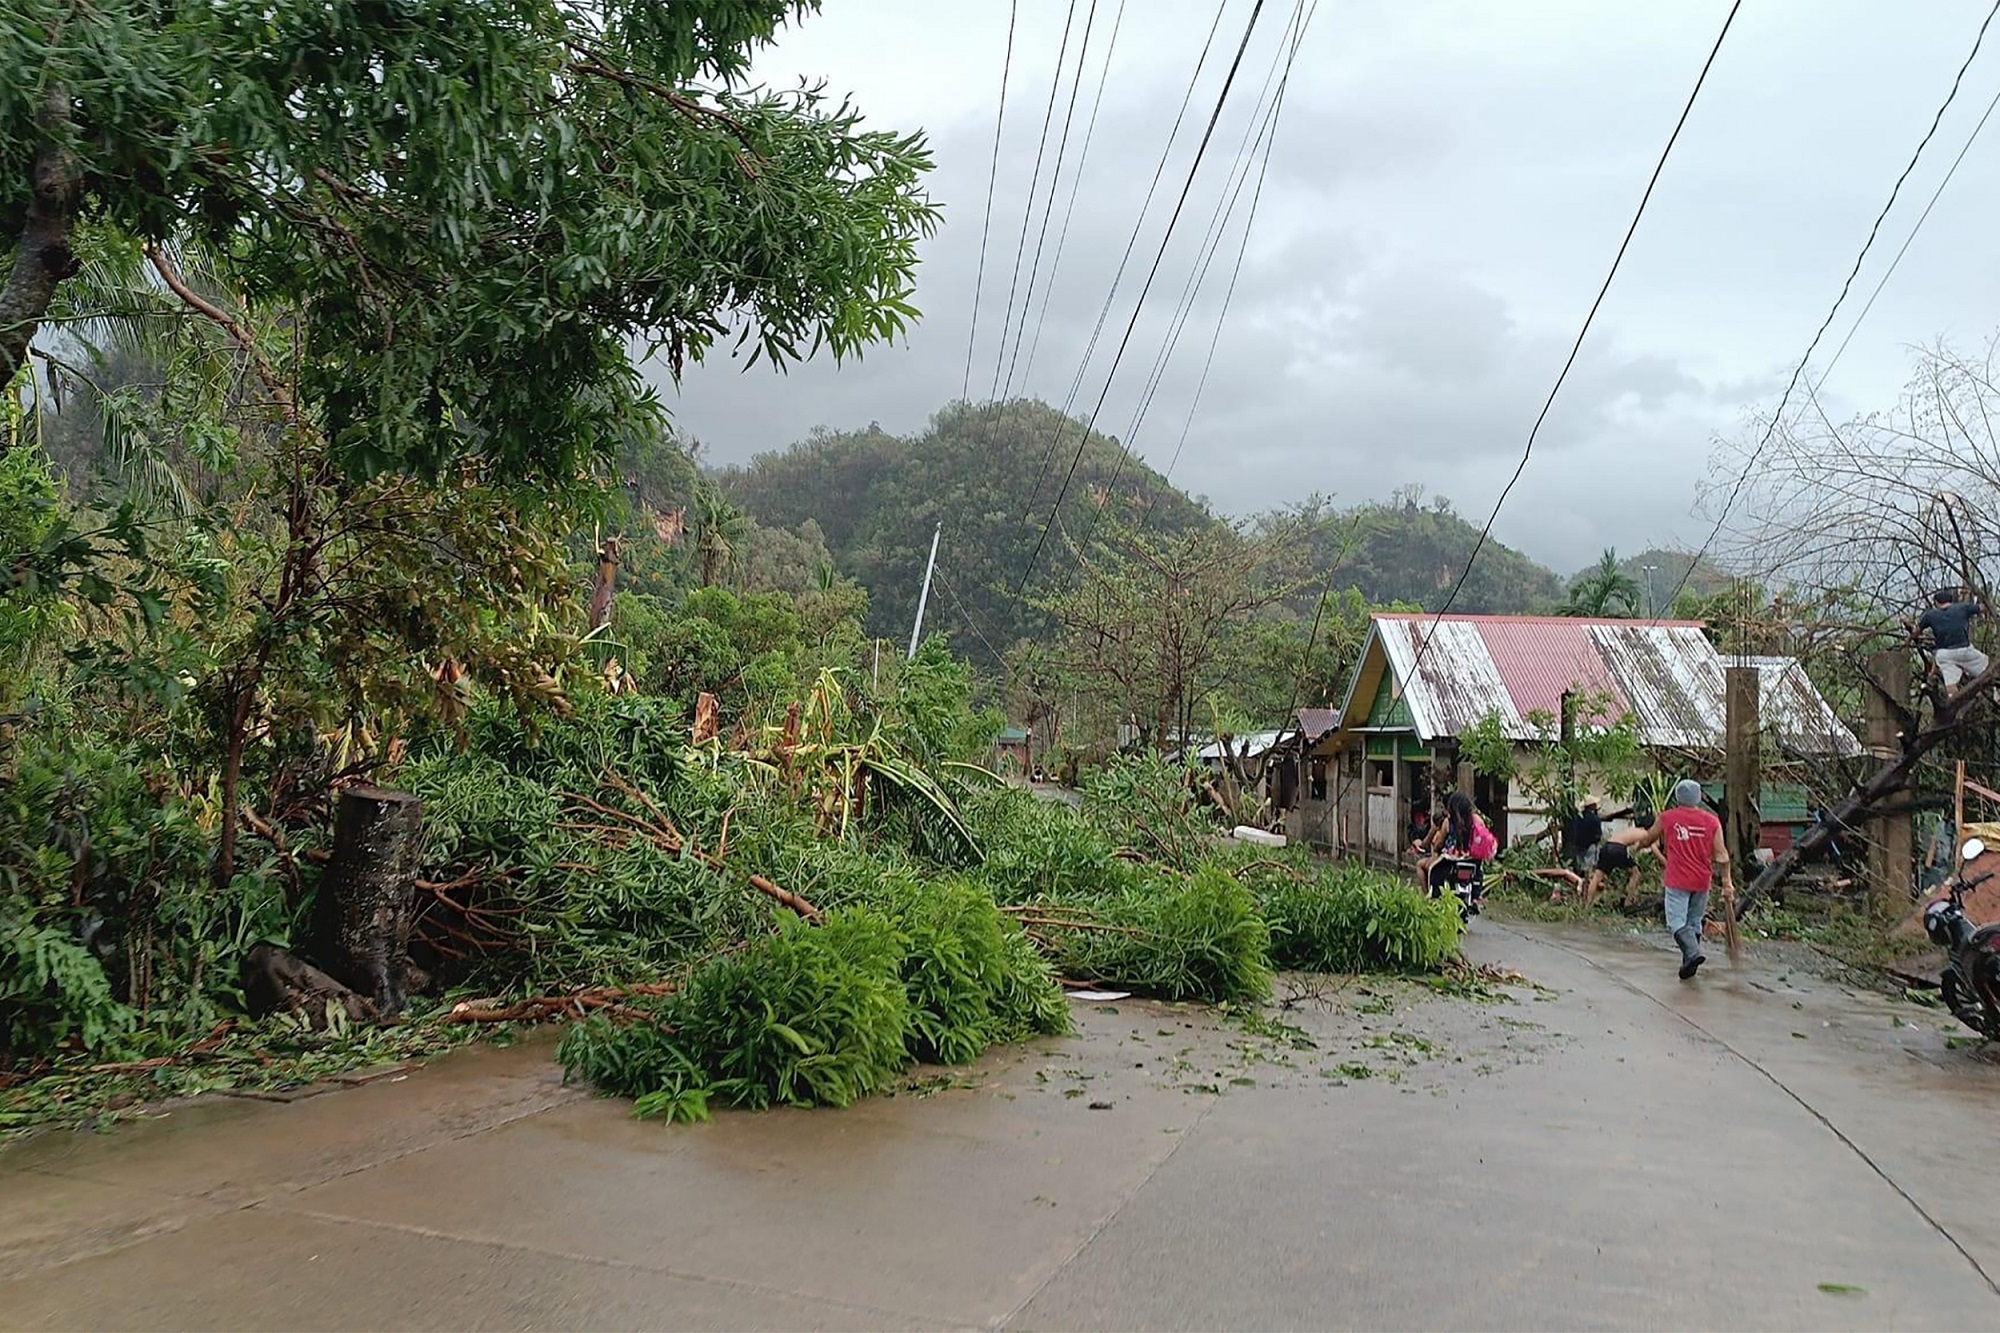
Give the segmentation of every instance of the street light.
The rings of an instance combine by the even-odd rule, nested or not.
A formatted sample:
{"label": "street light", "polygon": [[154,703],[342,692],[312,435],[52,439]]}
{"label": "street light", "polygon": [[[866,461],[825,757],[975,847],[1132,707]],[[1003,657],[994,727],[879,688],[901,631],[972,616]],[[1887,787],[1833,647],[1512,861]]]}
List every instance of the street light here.
{"label": "street light", "polygon": [[1643,568],[1646,578],[1647,604],[1647,613],[1649,617],[1657,614],[1654,602],[1654,590],[1653,575],[1659,566],[1652,564],[1645,564]]}

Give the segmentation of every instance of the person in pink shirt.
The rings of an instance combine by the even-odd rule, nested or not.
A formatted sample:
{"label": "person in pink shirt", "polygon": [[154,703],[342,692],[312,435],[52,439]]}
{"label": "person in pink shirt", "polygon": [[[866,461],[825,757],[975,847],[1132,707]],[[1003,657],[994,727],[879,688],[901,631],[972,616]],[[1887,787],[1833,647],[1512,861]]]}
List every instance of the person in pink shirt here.
{"label": "person in pink shirt", "polygon": [[1665,920],[1681,952],[1680,979],[1691,979],[1706,960],[1701,950],[1702,925],[1717,866],[1720,870],[1727,910],[1733,910],[1734,890],[1730,860],[1719,818],[1703,806],[1700,784],[1685,778],[1674,786],[1671,804],[1634,845],[1658,847],[1663,858],[1664,908]]}

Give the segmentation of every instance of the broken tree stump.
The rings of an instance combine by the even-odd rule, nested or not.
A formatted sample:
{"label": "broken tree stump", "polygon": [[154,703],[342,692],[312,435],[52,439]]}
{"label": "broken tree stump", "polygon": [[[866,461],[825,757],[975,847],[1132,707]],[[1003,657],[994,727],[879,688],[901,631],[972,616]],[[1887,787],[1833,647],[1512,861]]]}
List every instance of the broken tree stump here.
{"label": "broken tree stump", "polygon": [[325,972],[277,945],[262,941],[248,949],[241,963],[241,981],[249,1014],[256,1019],[280,1012],[304,1015],[314,1030],[323,1030],[327,1024],[327,1014],[330,1004],[343,1009],[349,1021],[358,1023],[374,1016],[373,1003]]}
{"label": "broken tree stump", "polygon": [[421,800],[414,794],[362,784],[341,790],[337,795],[332,854],[320,880],[314,904],[311,953],[333,977],[370,999],[384,1018],[400,1011],[406,1000],[406,960],[415,911],[415,880],[420,852]]}

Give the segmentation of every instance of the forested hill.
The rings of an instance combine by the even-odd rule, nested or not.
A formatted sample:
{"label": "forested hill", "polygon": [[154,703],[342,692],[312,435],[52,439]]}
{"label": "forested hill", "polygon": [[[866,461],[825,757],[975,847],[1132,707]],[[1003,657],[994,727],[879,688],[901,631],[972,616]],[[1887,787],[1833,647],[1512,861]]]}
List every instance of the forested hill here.
{"label": "forested hill", "polygon": [[[1678,587],[1702,597],[1712,597],[1728,589],[1733,581],[1731,573],[1705,555],[1654,546],[1632,556],[1621,556],[1618,561],[1619,570],[1643,590],[1647,587],[1649,577],[1647,567],[1651,566],[1652,594],[1664,608]],[[1585,569],[1577,577],[1583,577],[1592,571]]]}
{"label": "forested hill", "polygon": [[[1448,497],[1424,498],[1418,488],[1408,488],[1390,502],[1365,504],[1348,511],[1326,529],[1317,558],[1322,570],[1327,559],[1341,558],[1344,564],[1333,585],[1357,587],[1371,603],[1406,603],[1434,610],[1449,596],[1478,543],[1479,527],[1458,514]],[[1455,613],[1482,614],[1544,613],[1553,611],[1564,596],[1564,581],[1551,569],[1489,537],[1451,608]]]}
{"label": "forested hill", "polygon": [[[838,569],[869,590],[870,632],[892,638],[907,636],[934,525],[943,520],[944,532],[928,623],[949,633],[956,649],[989,660],[1045,627],[1035,609],[1013,596],[1084,427],[1040,402],[1021,400],[995,406],[952,404],[917,437],[898,437],[874,427],[858,432],[819,431],[786,451],[762,454],[716,478],[729,499],[765,527],[793,529],[816,520]],[[1479,534],[1445,499],[1410,489],[1393,501],[1333,512],[1313,550],[1316,570],[1340,558],[1334,589],[1357,588],[1369,602],[1439,607],[1471,554]],[[1072,560],[1061,533],[1082,538],[1115,473],[1122,505],[1151,505],[1155,531],[1178,531],[1215,518],[1138,459],[1126,459],[1113,438],[1091,435],[1063,505],[1063,521],[1042,551],[1031,593]],[[1453,609],[1495,613],[1552,611],[1565,591],[1558,575],[1519,552],[1489,539]]]}
{"label": "forested hill", "polygon": [[[763,526],[791,528],[816,519],[840,572],[858,580],[869,592],[870,632],[889,637],[907,636],[934,527],[942,520],[944,530],[927,624],[948,632],[956,649],[975,655],[1004,654],[1015,640],[1041,632],[1042,618],[1014,594],[1083,434],[1083,426],[1038,401],[1018,400],[996,405],[952,404],[938,413],[923,433],[906,439],[872,428],[857,432],[820,431],[782,453],[766,453],[717,477],[727,497]],[[1074,559],[1061,538],[1065,530],[1081,541],[1114,479],[1121,503],[1153,506],[1150,523],[1161,532],[1212,521],[1204,509],[1137,459],[1127,459],[1113,438],[1090,435],[1062,505],[1062,522],[1042,550],[1029,591]]]}

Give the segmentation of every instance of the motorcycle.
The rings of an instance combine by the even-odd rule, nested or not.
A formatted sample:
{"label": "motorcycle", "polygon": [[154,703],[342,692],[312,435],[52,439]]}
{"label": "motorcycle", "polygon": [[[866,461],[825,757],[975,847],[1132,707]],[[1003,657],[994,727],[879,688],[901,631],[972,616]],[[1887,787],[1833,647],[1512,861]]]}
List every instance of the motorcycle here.
{"label": "motorcycle", "polygon": [[[1962,870],[1948,882],[1946,896],[1928,905],[1923,916],[1924,930],[1934,943],[1947,950],[1947,962],[1940,980],[1942,994],[1948,1008],[1965,1025],[1988,1039],[2000,1040],[2000,924],[1975,925],[1964,913],[1964,896],[1994,875],[1991,871],[1967,880]],[[1962,864],[1970,865],[1987,851],[1982,839],[1969,839],[1961,850]]]}
{"label": "motorcycle", "polygon": [[1480,900],[1483,896],[1483,862],[1471,857],[1445,855],[1432,869],[1430,877],[1430,894],[1432,898],[1441,898],[1447,886],[1458,899],[1462,919],[1467,921],[1480,913]]}

